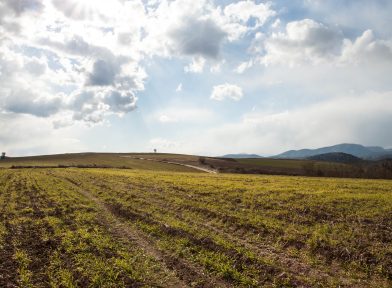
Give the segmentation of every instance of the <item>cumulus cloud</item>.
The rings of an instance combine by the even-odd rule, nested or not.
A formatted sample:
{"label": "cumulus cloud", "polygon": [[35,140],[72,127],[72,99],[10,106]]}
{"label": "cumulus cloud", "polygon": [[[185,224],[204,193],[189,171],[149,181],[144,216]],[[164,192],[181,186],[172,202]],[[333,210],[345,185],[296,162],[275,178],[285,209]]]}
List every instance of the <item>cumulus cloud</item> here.
{"label": "cumulus cloud", "polygon": [[341,47],[343,43],[343,38],[341,33],[338,29],[329,27],[323,24],[310,19],[304,19],[304,20],[289,22],[286,26],[285,32],[273,33],[265,42],[265,55],[262,60],[263,63],[267,64],[276,64],[276,63],[293,65],[301,61],[314,62],[318,62],[323,61],[339,53]]}
{"label": "cumulus cloud", "polygon": [[193,56],[200,56],[208,58],[216,58],[219,56],[220,48],[224,39],[226,34],[215,22],[210,19],[205,20],[201,19],[187,19],[183,24],[170,31],[169,33],[174,45],[173,49],[181,54]]}
{"label": "cumulus cloud", "polygon": [[228,99],[235,100],[233,101],[238,101],[243,98],[244,94],[243,93],[242,88],[236,85],[235,85],[227,83],[224,84],[215,86],[210,97],[212,100],[221,101]]}
{"label": "cumulus cloud", "polygon": [[9,112],[24,114],[28,114],[40,117],[47,117],[57,113],[61,109],[62,105],[62,101],[61,97],[45,97],[39,96],[35,94],[30,91],[21,89],[13,89],[10,93],[4,100],[3,109]]}
{"label": "cumulus cloud", "polygon": [[[147,112],[154,105],[169,105],[171,96],[185,107],[163,109],[156,113],[152,112],[147,118],[159,127],[185,125],[214,125],[212,119],[227,123],[229,119],[216,119],[210,114],[225,115],[194,108],[209,100],[199,96],[212,83],[228,83],[214,87],[209,99],[218,101],[229,100],[238,101],[245,96],[241,87],[246,87],[248,100],[258,107],[275,107],[278,113],[252,113],[245,115],[242,123],[233,123],[219,129],[210,128],[209,137],[219,144],[217,135],[243,146],[241,150],[252,149],[265,141],[274,146],[294,140],[295,145],[305,145],[307,127],[321,140],[314,145],[343,138],[366,141],[372,137],[388,140],[375,130],[389,123],[390,111],[381,107],[388,107],[391,88],[389,77],[392,72],[392,34],[388,29],[390,4],[385,1],[337,1],[283,1],[289,8],[298,5],[308,19],[298,19],[299,15],[283,8],[281,2],[191,0],[133,1],[113,0],[80,1],[38,0],[0,0],[0,113],[2,120],[13,119],[16,129],[22,125],[17,118],[43,125],[47,133],[53,127],[64,130],[69,126],[104,123],[112,115],[121,116],[136,109],[138,98],[149,92],[143,93],[148,70],[155,76],[158,64],[173,65],[168,72],[180,73],[183,78],[166,84],[171,91],[161,90],[162,98],[155,98],[165,103],[145,100]],[[324,123],[330,122],[337,131],[343,128],[325,115],[331,115],[345,123],[354,123],[343,132],[334,134]],[[185,98],[173,92],[179,81],[198,90],[187,89]],[[239,135],[245,131],[252,140],[234,139],[234,131]],[[356,132],[361,124],[367,132],[367,138]],[[164,141],[183,143],[163,139],[162,146],[180,149],[181,145],[166,145]],[[339,106],[346,107],[349,118],[344,118]],[[365,116],[369,124],[359,120],[360,114]],[[205,144],[194,141],[188,147]],[[184,68],[177,69],[179,63],[186,63]],[[277,109],[285,104],[288,111]],[[320,130],[331,131],[321,136]],[[356,96],[340,97],[349,93]],[[377,114],[372,121],[370,113]],[[175,91],[183,90],[180,84]],[[380,92],[367,94],[369,90]],[[204,141],[212,147],[214,143]],[[275,127],[269,131],[266,126]],[[263,97],[258,96],[264,90]]]}
{"label": "cumulus cloud", "polygon": [[192,59],[192,61],[189,65],[184,67],[184,71],[188,73],[201,73],[203,72],[206,61],[205,59],[201,57],[197,57],[197,58]]}
{"label": "cumulus cloud", "polygon": [[5,6],[7,6],[17,15],[19,15],[27,11],[35,11],[40,10],[44,7],[43,6],[42,0],[5,0],[4,2]]}
{"label": "cumulus cloud", "polygon": [[250,19],[254,18],[256,21],[254,29],[263,25],[267,20],[276,15],[275,11],[271,9],[272,4],[270,2],[266,3],[261,3],[257,4],[253,1],[247,0],[245,1],[239,1],[235,3],[227,5],[224,9],[224,14],[232,19],[245,23],[249,21]]}
{"label": "cumulus cloud", "polygon": [[356,64],[361,63],[377,63],[392,64],[392,41],[385,41],[376,39],[372,30],[365,30],[363,34],[353,41],[346,39],[342,50],[341,61],[343,63],[352,63]]}
{"label": "cumulus cloud", "polygon": [[391,66],[392,56],[392,41],[377,38],[372,30],[365,30],[361,35],[354,39],[346,38],[344,34],[339,28],[314,21],[310,19],[288,22],[283,32],[273,32],[269,35],[265,35],[257,32],[249,49],[252,54],[259,55],[248,62],[244,62],[239,65],[236,70],[239,74],[247,69],[251,62],[259,62],[265,66],[278,65],[285,66],[308,65],[308,64],[321,66],[326,64],[339,66],[343,65],[347,66],[354,65],[368,65],[373,66],[373,69],[379,70],[381,66]]}
{"label": "cumulus cloud", "polygon": [[36,57],[32,57],[34,58],[28,59],[27,58],[26,62],[24,66],[27,71],[31,74],[37,77],[45,73],[48,68],[47,62],[48,61],[44,59],[40,59]]}
{"label": "cumulus cloud", "polygon": [[[0,111],[18,114],[28,114],[36,116],[49,118],[55,128],[73,125],[75,121],[81,121],[93,123],[99,123],[108,115],[115,114],[122,115],[135,109],[137,100],[136,93],[144,88],[145,71],[140,66],[136,55],[132,57],[124,52],[116,41],[110,41],[110,45],[102,45],[101,39],[108,34],[102,30],[102,22],[89,22],[87,27],[83,28],[84,34],[80,33],[79,24],[54,12],[49,2],[45,2],[45,6],[39,6],[37,1],[31,1],[29,6],[26,1],[14,1],[20,6],[20,15],[31,10],[41,13],[41,17],[28,28],[24,27],[26,31],[30,30],[35,32],[27,36],[22,33],[19,39],[13,38],[0,47]],[[57,115],[67,115],[67,121],[59,121]],[[21,15],[22,23],[28,19]],[[97,9],[90,6],[92,13]],[[109,21],[108,25],[117,24]],[[46,24],[43,31],[41,24]],[[19,6],[12,6],[16,10]]]}
{"label": "cumulus cloud", "polygon": [[185,153],[196,153],[202,155],[219,155],[230,153],[234,151],[246,151],[250,153],[255,153],[267,156],[275,155],[290,149],[314,148],[341,143],[361,143],[365,145],[381,145],[389,148],[392,138],[391,133],[386,133],[392,124],[392,92],[382,93],[373,92],[360,95],[350,95],[319,102],[315,104],[288,110],[268,111],[268,110],[245,113],[240,121],[227,123],[218,127],[212,127],[189,139],[180,139],[183,145],[176,150]]}
{"label": "cumulus cloud", "polygon": [[97,86],[104,86],[113,85],[115,80],[116,75],[120,72],[120,65],[118,65],[118,63],[106,61],[104,60],[99,59],[94,62],[92,72],[89,74],[88,79],[88,85]]}
{"label": "cumulus cloud", "polygon": [[337,25],[348,30],[360,32],[369,29],[376,31],[379,36],[390,38],[392,35],[392,31],[389,29],[384,29],[390,25],[390,11],[392,11],[392,2],[384,0],[375,0],[371,1],[365,0],[348,1],[334,0],[325,1],[319,0],[302,0],[298,1],[291,1],[297,6],[302,5],[305,10],[309,13],[318,17],[321,21],[335,25]]}
{"label": "cumulus cloud", "polygon": [[[218,7],[211,0],[195,1],[185,0],[167,1],[145,4],[139,1],[108,1],[98,0],[93,4],[87,1],[6,0],[0,3],[0,21],[3,29],[7,29],[6,24],[10,27],[15,24],[20,32],[17,40],[11,36],[0,50],[2,56],[0,70],[2,96],[0,107],[1,111],[52,118],[54,125],[59,128],[67,123],[71,125],[72,121],[60,121],[53,119],[57,115],[67,114],[69,119],[96,123],[104,120],[107,115],[128,113],[136,108],[137,94],[144,89],[144,81],[147,76],[142,66],[143,57],[177,57],[190,59],[191,63],[184,68],[185,72],[202,73],[208,61],[212,61],[211,70],[215,73],[220,71],[223,60],[216,61],[222,57],[222,47],[227,42],[238,40],[248,31],[261,26],[275,14],[270,4],[257,4],[251,1],[241,1],[225,7]],[[236,91],[228,93],[232,99],[238,99],[240,93]],[[248,25],[253,18],[257,22],[252,27]],[[19,17],[18,21],[14,21],[14,17]],[[138,23],[130,20],[139,19]]]}
{"label": "cumulus cloud", "polygon": [[125,113],[130,112],[136,109],[136,104],[137,98],[133,93],[129,92],[110,91],[105,97],[104,99],[104,103],[108,105],[110,110],[116,112],[121,113]]}
{"label": "cumulus cloud", "polygon": [[42,0],[5,0],[0,2],[0,43],[9,38],[20,34],[24,23],[21,20],[21,16],[24,16],[28,18],[33,18],[38,16],[44,7]]}

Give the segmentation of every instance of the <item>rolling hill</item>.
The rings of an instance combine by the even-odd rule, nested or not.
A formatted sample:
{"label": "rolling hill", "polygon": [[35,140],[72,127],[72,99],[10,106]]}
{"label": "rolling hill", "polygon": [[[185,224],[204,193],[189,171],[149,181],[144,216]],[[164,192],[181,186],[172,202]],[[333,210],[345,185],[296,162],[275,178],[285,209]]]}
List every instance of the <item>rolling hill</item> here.
{"label": "rolling hill", "polygon": [[365,161],[360,158],[354,156],[350,154],[338,152],[334,152],[336,153],[329,153],[321,154],[313,156],[307,158],[308,160],[321,161],[331,162],[338,163],[343,163],[352,164],[359,163]]}

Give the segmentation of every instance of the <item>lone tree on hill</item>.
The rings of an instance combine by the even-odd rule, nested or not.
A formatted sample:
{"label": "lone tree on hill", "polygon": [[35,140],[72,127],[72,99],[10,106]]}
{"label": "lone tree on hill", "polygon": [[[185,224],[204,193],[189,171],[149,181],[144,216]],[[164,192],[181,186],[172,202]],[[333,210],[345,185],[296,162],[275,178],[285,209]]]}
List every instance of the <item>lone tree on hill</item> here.
{"label": "lone tree on hill", "polygon": [[4,152],[2,152],[1,157],[1,159],[5,159],[6,157],[6,153]]}

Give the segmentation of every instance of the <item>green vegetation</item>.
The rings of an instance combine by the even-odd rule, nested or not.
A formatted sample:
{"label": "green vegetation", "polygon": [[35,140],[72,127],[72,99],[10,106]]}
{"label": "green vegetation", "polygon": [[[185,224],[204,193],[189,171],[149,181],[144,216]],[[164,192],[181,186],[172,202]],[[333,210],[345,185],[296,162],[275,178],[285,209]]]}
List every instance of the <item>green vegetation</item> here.
{"label": "green vegetation", "polygon": [[134,169],[151,170],[166,171],[189,172],[198,172],[197,170],[182,166],[153,161],[148,161],[135,158],[137,157],[142,157],[138,155],[146,156],[146,154],[131,154],[109,153],[79,153],[77,154],[65,154],[41,156],[23,157],[10,158],[0,161],[0,168],[23,167],[29,166],[36,167],[57,167],[62,168],[71,166],[72,167],[94,167],[115,168]]}
{"label": "green vegetation", "polygon": [[385,180],[367,180],[273,176],[254,176],[225,174],[181,173],[118,169],[6,169],[0,170],[0,287],[164,287],[392,287],[392,182]]}
{"label": "green vegetation", "polygon": [[247,174],[306,176],[374,179],[392,179],[392,160],[370,161],[361,161],[353,163],[340,163],[324,161],[308,160],[296,160],[263,158],[237,159],[196,156],[192,155],[150,153],[80,153],[76,154],[65,154],[41,156],[8,158],[4,160],[0,160],[0,168],[68,168],[72,167],[83,168],[114,168],[182,172],[209,172]]}

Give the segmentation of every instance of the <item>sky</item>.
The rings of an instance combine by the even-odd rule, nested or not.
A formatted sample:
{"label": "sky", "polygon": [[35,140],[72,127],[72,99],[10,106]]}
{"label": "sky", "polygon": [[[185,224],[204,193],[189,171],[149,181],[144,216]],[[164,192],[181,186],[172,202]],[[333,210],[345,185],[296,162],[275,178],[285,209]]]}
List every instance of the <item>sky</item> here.
{"label": "sky", "polygon": [[274,1],[180,0],[0,0],[0,149],[13,156],[93,151],[98,152],[136,152],[151,151],[205,155],[211,156],[232,153],[255,153],[266,156],[292,149],[313,148],[343,143],[354,143],[392,148],[392,0],[278,0]]}

